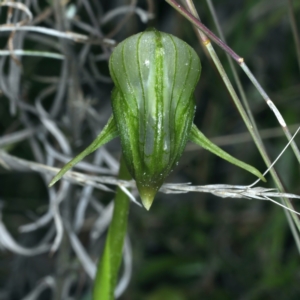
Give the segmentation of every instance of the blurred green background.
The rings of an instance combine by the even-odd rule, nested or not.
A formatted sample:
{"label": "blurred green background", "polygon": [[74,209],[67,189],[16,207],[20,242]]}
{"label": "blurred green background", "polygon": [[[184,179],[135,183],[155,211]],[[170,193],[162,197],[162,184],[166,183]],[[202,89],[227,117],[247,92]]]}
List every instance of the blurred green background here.
{"label": "blurred green background", "polygon": [[[129,236],[132,244],[133,258],[132,280],[120,300],[211,299],[300,299],[300,262],[299,255],[282,209],[268,202],[240,199],[223,199],[208,194],[192,193],[175,195],[158,193],[149,213],[132,203],[129,219]],[[229,46],[243,58],[276,105],[291,129],[300,123],[300,78],[295,45],[292,34],[288,14],[287,1],[251,0],[215,0],[215,9]],[[165,3],[165,1],[136,1],[139,8],[152,11],[156,17],[144,25],[135,13],[126,17],[122,14],[99,26],[103,35],[119,41],[150,26],[175,35],[194,47],[202,60],[202,75],[195,92],[197,109],[195,123],[205,135],[211,138],[225,137],[220,144],[227,152],[262,171],[266,168],[214,66],[201,47],[191,24]],[[41,278],[49,274],[54,276],[59,284],[65,281],[68,273],[78,276],[70,289],[73,299],[86,299],[91,283],[83,271],[66,237],[58,252],[52,256],[45,254],[29,258],[16,255],[8,251],[0,251],[0,299],[21,299],[31,291]],[[18,227],[45,213],[48,203],[47,188],[37,173],[8,171],[0,167],[0,197],[3,221],[18,242],[29,247],[39,242],[47,230],[43,228],[30,234],[19,234]],[[195,185],[220,183],[242,185],[253,183],[254,177],[207,152],[188,144],[179,164],[166,182],[190,182]],[[90,105],[102,115],[98,123],[104,125],[111,112],[109,98],[113,85],[101,78],[108,75],[107,59],[112,48],[108,46],[91,45],[85,50],[94,55],[106,54],[107,58],[94,64],[100,75],[92,84],[82,79],[87,74],[82,71],[91,68],[88,61],[80,61],[80,54],[84,45],[55,39],[58,51],[71,53],[70,63],[80,81],[79,85],[86,105]],[[265,134],[264,143],[271,159],[275,159],[286,144],[286,140],[273,114],[243,72],[238,70],[244,88],[259,129]],[[35,100],[51,81],[43,81],[39,78],[57,78],[61,75],[62,62],[49,59],[24,57],[18,83],[20,96],[26,103],[34,105]],[[87,34],[78,22],[94,25],[84,1],[68,1],[62,16],[73,6],[76,10],[77,23],[67,18],[62,26],[54,11],[37,25],[58,28],[65,26],[72,31]],[[299,167],[292,152],[289,148],[275,166],[288,192],[300,195],[299,176]],[[0,103],[0,135],[5,135],[24,127],[24,115],[17,108],[17,114],[11,115],[9,108],[10,97],[3,90]],[[71,126],[62,126],[76,154],[94,138],[88,129],[89,120],[86,115]],[[110,11],[131,3],[124,0],[88,0],[98,21]],[[10,154],[30,160],[35,160],[28,140],[5,147]],[[208,28],[217,32],[205,0],[196,0],[195,4],[202,21]],[[23,48],[49,51],[51,47],[42,40],[25,37]],[[68,86],[63,99],[62,110],[55,121],[61,127],[65,113],[71,118],[68,102],[73,100]],[[28,1],[35,16],[51,9],[53,3],[40,3],[39,11],[33,1]],[[215,46],[216,50],[230,78],[233,78],[225,54]],[[94,195],[101,203],[108,203],[113,194],[96,191]],[[107,149],[117,159],[120,155],[120,146],[118,142],[108,144]],[[89,248],[89,225],[78,234],[82,242]],[[297,27],[300,28],[300,1],[293,1]],[[59,295],[46,290],[38,299],[60,299]],[[8,74],[12,63],[8,57],[2,66],[2,74]],[[26,116],[35,127],[42,124],[33,113]],[[73,218],[75,202],[70,201],[67,207],[69,218]],[[7,8],[1,8],[1,25],[6,22]],[[6,46],[8,35],[3,33],[0,37],[2,48]],[[274,187],[272,179],[268,175],[265,187]],[[74,186],[70,197],[75,197],[81,187]],[[96,216],[89,213],[89,223],[95,222]],[[46,99],[52,104],[53,94]],[[64,267],[60,266],[62,254]],[[295,202],[295,207],[299,210],[300,206]],[[266,129],[273,129],[269,135]],[[299,136],[295,139],[299,146]]]}

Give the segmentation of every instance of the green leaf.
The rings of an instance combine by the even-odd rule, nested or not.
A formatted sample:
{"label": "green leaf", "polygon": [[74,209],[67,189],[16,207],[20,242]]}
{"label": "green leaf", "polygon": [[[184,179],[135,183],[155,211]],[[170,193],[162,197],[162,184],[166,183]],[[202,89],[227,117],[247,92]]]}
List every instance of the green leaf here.
{"label": "green leaf", "polygon": [[93,142],[83,151],[64,166],[51,181],[49,184],[49,187],[53,186],[64,174],[85,157],[99,148],[119,135],[117,127],[113,116],[111,116],[106,125],[101,132]]}
{"label": "green leaf", "polygon": [[203,133],[199,131],[199,129],[193,123],[190,135],[190,140],[194,143],[213,153],[218,156],[227,161],[244,169],[253,174],[259,178],[263,181],[266,182],[266,180],[262,174],[255,168],[254,167],[239,160],[235,158],[214,144],[206,137],[205,137]]}

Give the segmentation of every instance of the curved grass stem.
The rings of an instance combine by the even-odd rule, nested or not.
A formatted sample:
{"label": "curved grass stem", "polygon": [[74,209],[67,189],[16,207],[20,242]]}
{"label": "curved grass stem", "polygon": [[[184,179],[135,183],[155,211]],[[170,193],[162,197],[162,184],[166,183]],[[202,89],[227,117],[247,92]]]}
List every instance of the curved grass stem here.
{"label": "curved grass stem", "polygon": [[[186,4],[187,3],[192,13],[189,12],[180,5],[174,0],[164,0],[168,3],[200,30],[201,32],[200,36],[203,43],[206,47],[212,47],[209,38],[213,41],[234,59],[240,66],[246,74],[270,108],[273,112],[278,121],[282,127],[287,138],[290,142],[291,136],[289,130],[284,121],[281,115],[270,98],[258,82],[249,69],[245,63],[243,58],[236,53],[225,43],[219,38],[202,23],[201,22],[196,11],[192,0],[186,0]],[[295,142],[292,140],[291,146],[297,159],[300,165],[300,152]]]}
{"label": "curved grass stem", "polygon": [[[219,46],[235,60],[242,68],[274,113],[289,141],[291,140],[291,135],[281,115],[269,97],[245,64],[243,59],[239,56],[220,39],[205,26],[201,22],[198,15],[192,0],[186,0],[186,3],[191,13],[186,10],[174,0],[165,0],[167,2],[190,21],[198,28],[200,37],[203,44],[207,49],[215,64],[234,102],[260,153],[267,166],[271,166],[271,161],[267,154],[257,130],[255,130],[255,125],[251,122],[238,97],[221,63],[209,39],[213,40]],[[286,211],[285,211],[288,222],[295,239],[298,250],[300,253],[300,240],[299,235],[295,229],[295,225],[300,233],[300,223],[298,217],[293,212],[291,215]],[[271,168],[270,172],[275,183],[279,190],[284,193],[284,188],[274,168]],[[293,140],[291,146],[299,163],[300,163],[300,154],[296,144]],[[291,202],[286,198],[282,198],[283,203],[288,207],[292,208]],[[291,218],[293,218],[295,224],[293,223]]]}
{"label": "curved grass stem", "polygon": [[[259,140],[268,162],[267,164],[269,169],[271,163],[270,159],[267,154],[266,150],[262,142],[260,134],[258,131],[253,115],[251,111],[245,94],[234,66],[232,60],[227,53],[228,60],[238,87],[245,108],[247,112],[249,118],[254,128],[256,136]],[[287,211],[285,211],[286,216],[291,230],[293,235],[299,252],[300,252],[300,239],[299,235],[291,218],[290,214],[291,214],[299,230],[299,224],[298,217],[294,213],[290,213]],[[293,142],[291,135],[281,115],[271,100],[267,101],[270,108],[274,113],[279,121],[288,140]],[[213,7],[212,0],[206,0],[219,34],[223,41],[226,42],[220,24],[219,24]],[[260,86],[256,79],[245,64],[243,62],[241,65],[245,72],[257,88],[259,91]],[[281,192],[285,192],[283,186],[277,174],[271,168],[271,174],[278,188],[281,189]],[[293,150],[299,162],[300,160],[299,155],[299,151],[295,143],[291,143]],[[281,202],[289,207],[291,210],[293,206],[287,198],[281,198]],[[260,93],[264,98],[268,98],[267,94],[261,89]],[[188,1],[188,3],[193,1],[186,0]],[[193,13],[195,11],[191,10]]]}

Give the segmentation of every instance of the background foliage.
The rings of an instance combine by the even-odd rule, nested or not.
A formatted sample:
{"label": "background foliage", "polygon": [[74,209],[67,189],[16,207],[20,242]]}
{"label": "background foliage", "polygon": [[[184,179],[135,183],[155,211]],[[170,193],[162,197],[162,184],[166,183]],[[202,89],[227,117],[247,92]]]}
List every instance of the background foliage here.
{"label": "background foliage", "polygon": [[[117,42],[150,26],[175,35],[192,45],[201,58],[203,68],[200,82],[195,92],[197,108],[194,124],[231,154],[263,171],[265,167],[217,72],[199,44],[191,24],[163,1],[137,1],[137,6],[154,14],[154,18],[144,25],[136,14],[121,14],[103,23],[110,13],[125,5],[129,5],[131,1],[111,0],[67,1],[63,7],[55,0],[50,2],[36,1],[19,1],[31,8],[34,18],[34,25],[92,35],[94,44],[82,44],[31,32],[17,32],[14,37],[14,48],[56,52],[66,55],[65,61],[36,57],[19,57],[20,66],[10,57],[1,56],[1,70],[0,133],[2,137],[24,129],[33,129],[34,133],[18,142],[2,144],[4,150],[15,156],[47,164],[48,152],[45,141],[61,152],[56,140],[45,130],[37,103],[42,100],[45,111],[53,107],[53,103],[58,103],[59,110],[49,118],[61,129],[70,144],[73,154],[78,153],[89,144],[110,116],[110,94],[113,86],[108,73],[107,60],[112,49],[111,45],[101,42],[102,37],[112,38]],[[144,299],[148,300],[175,299],[298,299],[300,294],[299,256],[282,210],[269,203],[236,199],[222,199],[206,194],[193,193],[168,195],[159,193],[149,213],[132,203],[129,219],[129,233],[132,249],[133,271],[129,286],[120,299]],[[267,91],[291,128],[299,122],[299,68],[287,11],[287,1],[249,0],[215,0],[214,5],[229,46],[245,59],[258,80]],[[56,289],[46,289],[37,299],[65,299],[62,294],[75,299],[88,299],[91,283],[73,250],[66,233],[57,252],[52,255],[48,253],[27,257],[5,250],[0,253],[0,299],[21,299],[30,293],[45,276],[50,276],[55,282]],[[47,232],[53,230],[53,223],[30,233],[20,233],[18,227],[36,219],[46,212],[49,202],[46,182],[35,172],[22,172],[0,168],[0,197],[3,223],[20,244],[31,247],[42,241]],[[189,143],[182,158],[167,182],[190,182],[195,185],[212,183],[249,184],[254,177]],[[239,71],[252,110],[270,156],[274,159],[286,144],[274,116],[244,74]],[[289,148],[275,167],[289,192],[300,194],[298,164]],[[95,260],[101,252],[104,236],[99,240],[92,240],[89,235],[99,214],[89,206],[86,212],[84,224],[76,234]],[[79,203],[81,187],[72,185],[60,207],[62,217],[74,225],[76,207]],[[205,0],[197,0],[195,4],[203,23],[216,32]],[[106,206],[113,197],[112,193],[94,190],[93,198]],[[108,155],[118,159],[120,155],[120,146],[117,140],[106,147]],[[2,49],[6,49],[9,33],[1,32],[0,41]],[[5,24],[9,8],[1,7],[0,24]],[[300,4],[294,0],[294,12],[299,29]],[[218,49],[218,53],[230,77],[232,77],[224,54]],[[13,20],[20,20],[20,14],[15,10]],[[12,102],[17,102],[15,115],[12,109]],[[269,177],[266,186],[274,186]],[[116,174],[116,169],[110,168],[110,174]],[[73,8],[76,14],[67,17]],[[103,168],[108,165],[104,158]]]}

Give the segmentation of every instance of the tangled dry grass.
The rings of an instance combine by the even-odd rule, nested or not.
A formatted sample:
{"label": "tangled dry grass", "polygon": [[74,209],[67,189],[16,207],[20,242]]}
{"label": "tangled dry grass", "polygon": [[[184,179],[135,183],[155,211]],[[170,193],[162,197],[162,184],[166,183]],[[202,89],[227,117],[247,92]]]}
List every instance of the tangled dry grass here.
{"label": "tangled dry grass", "polygon": [[[22,179],[27,187],[47,194],[48,199],[40,204],[42,213],[30,213],[31,202],[16,224],[25,223],[16,228],[10,218],[10,212],[6,212],[7,198],[0,198],[1,215],[0,224],[0,247],[7,253],[17,254],[18,259],[10,280],[0,291],[0,299],[38,299],[42,295],[49,298],[49,290],[55,299],[80,299],[89,292],[96,270],[96,262],[102,249],[104,237],[112,215],[114,186],[120,186],[137,205],[135,183],[122,181],[116,178],[119,166],[118,157],[120,150],[118,141],[98,150],[90,160],[78,164],[75,172],[69,172],[58,186],[47,190],[46,186],[59,167],[68,161],[98,134],[110,115],[110,94],[112,82],[108,74],[107,63],[111,52],[120,37],[119,33],[128,22],[140,22],[146,24],[154,18],[152,0],[138,5],[137,0],[123,6],[117,1],[111,1],[110,5],[101,1],[66,1],[54,0],[51,6],[45,1],[28,0],[19,2],[1,1],[1,38],[0,65],[1,115],[3,126],[0,139],[0,162],[3,175],[25,173]],[[170,194],[194,192],[209,193],[222,197],[268,200],[274,197],[300,198],[294,194],[280,193],[272,188],[224,185],[195,186],[188,184],[165,184],[160,191]],[[116,297],[120,296],[129,284],[132,273],[132,250],[129,236],[124,247],[123,267],[116,291]],[[18,270],[28,268],[28,274],[18,281]],[[41,272],[36,271],[39,261],[46,265]],[[41,177],[33,182],[30,178],[34,171]],[[15,237],[17,230],[24,235],[24,239]],[[81,240],[83,231],[87,241]],[[35,263],[27,257],[35,257]],[[34,265],[30,273],[30,261]],[[100,195],[104,201],[97,201]],[[54,261],[56,266],[50,266]]]}

